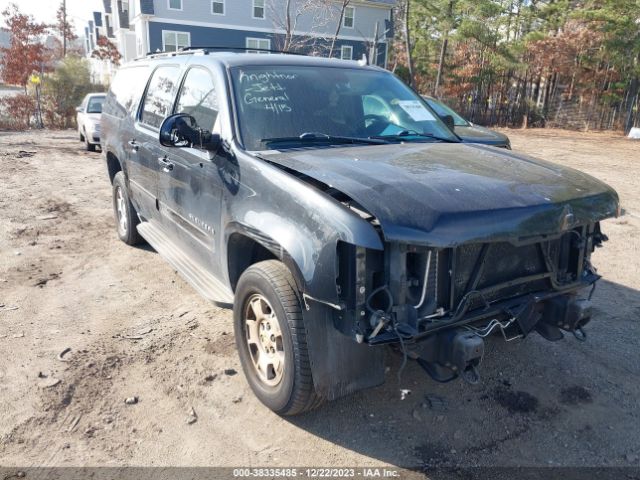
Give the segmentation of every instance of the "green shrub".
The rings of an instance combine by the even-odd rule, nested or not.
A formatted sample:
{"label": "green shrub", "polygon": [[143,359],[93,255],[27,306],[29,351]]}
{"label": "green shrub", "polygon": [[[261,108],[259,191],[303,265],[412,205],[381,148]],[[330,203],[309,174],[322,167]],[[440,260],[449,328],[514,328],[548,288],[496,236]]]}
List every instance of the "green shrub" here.
{"label": "green shrub", "polygon": [[59,63],[52,74],[46,76],[43,82],[42,91],[42,106],[45,125],[52,128],[69,128],[75,126],[76,108],[81,102],[85,95],[93,91],[101,91],[105,88],[91,83],[89,62],[81,57],[69,55]]}

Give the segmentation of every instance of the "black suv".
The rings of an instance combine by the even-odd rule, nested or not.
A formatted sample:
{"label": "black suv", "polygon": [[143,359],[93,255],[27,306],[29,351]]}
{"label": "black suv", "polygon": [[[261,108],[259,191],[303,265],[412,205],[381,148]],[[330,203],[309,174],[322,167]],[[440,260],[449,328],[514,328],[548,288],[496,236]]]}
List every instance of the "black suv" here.
{"label": "black suv", "polygon": [[420,96],[386,70],[354,62],[298,56],[200,50],[154,55],[121,67],[106,100],[102,120],[103,150],[112,184],[118,236],[130,246],[144,239],[202,295],[218,305],[233,307],[236,344],[247,381],[261,401],[279,414],[297,414],[340,396],[384,382],[384,345],[417,362],[438,382],[460,377],[473,384],[479,380],[478,368],[484,352],[483,338],[495,331],[510,340],[536,332],[550,340],[560,340],[565,330],[583,339],[591,302],[578,293],[600,279],[590,262],[590,253],[606,239],[598,222],[619,213],[618,195],[605,184],[582,173],[496,148],[461,143]]}

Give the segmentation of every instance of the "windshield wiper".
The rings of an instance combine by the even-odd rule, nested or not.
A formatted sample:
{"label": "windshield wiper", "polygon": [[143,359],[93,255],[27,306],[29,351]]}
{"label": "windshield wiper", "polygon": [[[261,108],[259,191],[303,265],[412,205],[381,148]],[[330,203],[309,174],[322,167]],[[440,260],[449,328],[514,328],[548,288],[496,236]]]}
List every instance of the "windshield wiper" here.
{"label": "windshield wiper", "polygon": [[264,138],[260,141],[264,143],[293,142],[307,142],[311,143],[318,142],[328,143],[361,144],[376,145],[386,144],[390,143],[383,138],[375,138],[369,137],[367,138],[331,135],[323,133],[313,132],[305,132],[299,136]]}
{"label": "windshield wiper", "polygon": [[412,136],[437,140],[450,143],[460,143],[458,139],[453,139],[437,136],[433,134],[427,133],[420,133],[413,130],[404,130],[396,134],[371,136],[368,138],[372,139],[389,140],[393,139],[398,140],[404,140],[408,137],[412,137]]}

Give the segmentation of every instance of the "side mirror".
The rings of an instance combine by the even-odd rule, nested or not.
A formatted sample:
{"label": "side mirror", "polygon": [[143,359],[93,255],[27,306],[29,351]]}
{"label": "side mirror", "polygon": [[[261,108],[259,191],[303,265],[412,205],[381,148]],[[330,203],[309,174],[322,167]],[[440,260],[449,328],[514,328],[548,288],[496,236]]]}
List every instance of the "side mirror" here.
{"label": "side mirror", "polygon": [[76,110],[76,112],[80,113],[83,112],[83,108],[81,107],[77,107]]}
{"label": "side mirror", "polygon": [[454,130],[455,126],[454,120],[453,116],[449,115],[444,115],[440,116],[440,118],[446,125],[450,130]]}
{"label": "side mirror", "polygon": [[160,144],[166,147],[174,147],[183,148],[188,147],[197,148],[208,151],[216,151],[219,147],[221,143],[221,139],[220,135],[212,133],[199,127],[194,117],[187,114],[175,114],[166,118],[161,125],[159,137]]}
{"label": "side mirror", "polygon": [[206,132],[205,138],[200,144],[199,148],[206,151],[215,152],[219,149],[222,143],[221,135],[208,132]]}

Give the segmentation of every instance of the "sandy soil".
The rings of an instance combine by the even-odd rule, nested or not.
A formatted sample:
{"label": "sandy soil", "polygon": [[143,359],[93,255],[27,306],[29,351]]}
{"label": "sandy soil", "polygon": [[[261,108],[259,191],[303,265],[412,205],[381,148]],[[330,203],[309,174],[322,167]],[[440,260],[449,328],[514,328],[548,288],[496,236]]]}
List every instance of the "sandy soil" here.
{"label": "sandy soil", "polygon": [[[409,364],[399,386],[395,376],[399,361],[390,355],[391,367],[386,385],[342,399],[302,417],[283,419],[268,411],[253,397],[241,372],[234,346],[230,313],[204,302],[151,248],[130,248],[118,241],[113,224],[110,187],[100,154],[84,152],[74,132],[0,133],[0,444],[0,464],[7,466],[115,465],[266,466],[388,465],[418,468],[442,465],[638,465],[640,450],[640,363],[638,353],[640,298],[640,143],[608,134],[509,130],[514,149],[584,170],[617,188],[627,214],[602,226],[612,240],[594,255],[594,262],[604,277],[595,294],[596,311],[586,344],[569,337],[553,345],[536,336],[510,343],[491,338],[482,370],[484,382],[474,387],[458,382],[442,385],[431,381],[416,364]],[[405,400],[400,400],[399,387],[413,391]],[[137,397],[137,404],[125,404],[129,397]]]}

